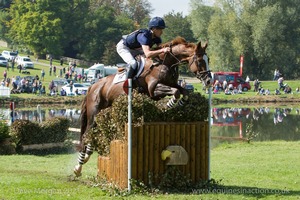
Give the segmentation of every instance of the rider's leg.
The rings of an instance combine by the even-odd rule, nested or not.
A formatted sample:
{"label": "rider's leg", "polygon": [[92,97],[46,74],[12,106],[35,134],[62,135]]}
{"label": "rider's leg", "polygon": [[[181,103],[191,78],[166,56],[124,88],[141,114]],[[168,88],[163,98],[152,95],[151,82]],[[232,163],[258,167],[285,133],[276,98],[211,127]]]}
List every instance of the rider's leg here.
{"label": "rider's leg", "polygon": [[137,68],[138,64],[136,60],[132,60],[131,64],[130,62],[129,65],[129,66],[127,70],[127,76],[129,80],[131,78],[132,79],[134,75]]}
{"label": "rider's leg", "polygon": [[129,70],[128,68],[127,74],[129,78],[132,78],[134,74],[134,72],[137,68],[137,62],[134,57],[143,53],[139,50],[130,49],[125,45],[124,44],[122,39],[117,45],[117,51],[120,56],[126,63],[130,65]]}

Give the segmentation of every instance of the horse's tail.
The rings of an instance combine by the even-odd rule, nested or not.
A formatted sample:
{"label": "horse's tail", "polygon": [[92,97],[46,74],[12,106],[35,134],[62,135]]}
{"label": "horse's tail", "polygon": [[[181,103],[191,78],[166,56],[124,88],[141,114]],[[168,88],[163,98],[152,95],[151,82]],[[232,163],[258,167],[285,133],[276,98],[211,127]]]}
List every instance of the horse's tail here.
{"label": "horse's tail", "polygon": [[87,100],[87,96],[85,96],[81,105],[81,111],[80,118],[81,124],[80,141],[79,148],[80,150],[84,149],[84,140],[83,142],[84,135],[86,131],[87,125],[87,104],[86,106]]}

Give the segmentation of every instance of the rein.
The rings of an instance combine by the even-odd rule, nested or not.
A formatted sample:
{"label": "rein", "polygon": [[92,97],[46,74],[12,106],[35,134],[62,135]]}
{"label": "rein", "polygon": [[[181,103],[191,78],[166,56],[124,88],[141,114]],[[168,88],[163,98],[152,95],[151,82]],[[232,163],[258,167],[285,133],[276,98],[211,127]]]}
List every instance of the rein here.
{"label": "rein", "polygon": [[[171,65],[170,69],[171,68],[181,63],[182,61],[179,60],[172,52],[172,41],[169,45],[170,49],[170,52],[168,52],[171,56],[175,58],[178,62],[172,65]],[[162,63],[163,65],[166,58],[167,54],[164,55],[164,59],[163,59]]]}

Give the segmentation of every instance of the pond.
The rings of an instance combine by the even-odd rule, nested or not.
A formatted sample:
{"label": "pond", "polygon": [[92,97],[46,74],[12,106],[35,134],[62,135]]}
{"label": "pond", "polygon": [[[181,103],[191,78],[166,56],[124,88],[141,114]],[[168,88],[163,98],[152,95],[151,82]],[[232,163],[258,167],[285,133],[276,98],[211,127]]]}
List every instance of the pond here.
{"label": "pond", "polygon": [[222,107],[222,108],[215,107],[212,109],[211,132],[211,141],[212,147],[219,145],[221,143],[226,143],[249,140],[258,141],[272,141],[276,140],[295,141],[300,140],[300,127],[299,123],[300,117],[299,113],[300,107],[272,107],[236,108],[230,107],[226,108]]}
{"label": "pond", "polygon": [[[212,115],[211,122],[211,142],[212,148],[223,143],[228,143],[251,140],[256,141],[271,141],[276,140],[295,141],[300,140],[300,126],[298,122],[300,121],[300,107],[275,106],[273,105],[269,107],[213,107],[211,111]],[[14,119],[24,119],[39,122],[53,117],[64,116],[71,120],[71,127],[76,128],[80,128],[80,108],[69,107],[57,108],[48,108],[44,107],[38,112],[38,108],[19,108],[15,110]],[[7,108],[2,108],[0,111],[9,124],[11,123],[11,111]]]}

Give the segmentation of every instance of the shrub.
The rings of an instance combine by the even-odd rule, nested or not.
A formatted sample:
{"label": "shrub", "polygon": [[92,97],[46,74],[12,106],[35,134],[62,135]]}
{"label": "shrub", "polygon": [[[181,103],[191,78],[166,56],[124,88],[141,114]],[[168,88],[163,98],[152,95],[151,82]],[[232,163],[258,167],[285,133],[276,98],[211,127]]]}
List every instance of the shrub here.
{"label": "shrub", "polygon": [[0,142],[4,140],[5,139],[10,137],[9,134],[9,128],[8,126],[5,122],[1,121],[0,122]]}
{"label": "shrub", "polygon": [[[132,105],[132,122],[133,126],[140,126],[145,122],[184,122],[203,121],[207,120],[208,114],[208,103],[206,98],[198,93],[190,93],[188,102],[183,106],[177,106],[171,109],[166,109],[167,98],[157,101],[153,100],[146,95],[133,92]],[[92,143],[100,155],[106,155],[109,153],[110,141],[117,139],[123,139],[125,134],[124,129],[128,119],[128,97],[125,95],[120,95],[114,102],[111,107],[101,110],[95,118],[96,127],[92,128],[85,137],[85,143]]]}
{"label": "shrub", "polygon": [[12,123],[10,135],[12,136],[12,140],[16,145],[18,150],[22,145],[38,144],[47,143],[64,142],[67,136],[69,126],[70,122],[69,119],[61,117],[57,117],[46,121],[41,124],[36,123],[28,120],[17,120]]}

